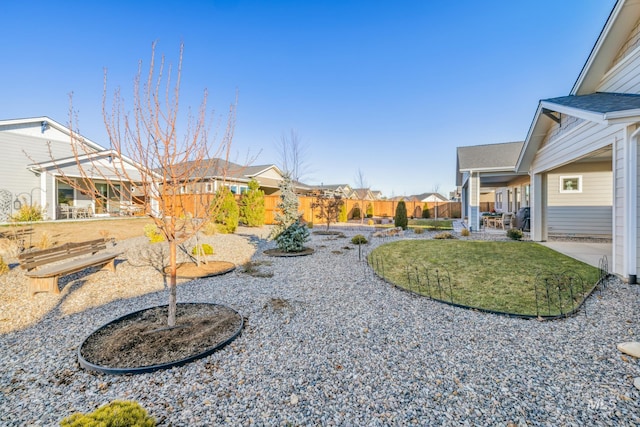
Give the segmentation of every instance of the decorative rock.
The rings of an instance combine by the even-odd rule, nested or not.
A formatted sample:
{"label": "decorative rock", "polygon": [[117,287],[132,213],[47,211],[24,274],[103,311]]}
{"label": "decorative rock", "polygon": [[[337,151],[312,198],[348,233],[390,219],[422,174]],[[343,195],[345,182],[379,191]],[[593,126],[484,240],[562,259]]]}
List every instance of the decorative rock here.
{"label": "decorative rock", "polygon": [[633,383],[635,387],[639,390],[640,390],[640,377],[636,377],[634,380],[634,383]]}
{"label": "decorative rock", "polygon": [[621,343],[617,345],[617,349],[623,353],[638,358],[640,358],[640,342],[624,342],[626,343]]}
{"label": "decorative rock", "polygon": [[296,394],[292,394],[290,398],[290,404],[293,405],[297,405],[299,403],[299,399],[297,395]]}

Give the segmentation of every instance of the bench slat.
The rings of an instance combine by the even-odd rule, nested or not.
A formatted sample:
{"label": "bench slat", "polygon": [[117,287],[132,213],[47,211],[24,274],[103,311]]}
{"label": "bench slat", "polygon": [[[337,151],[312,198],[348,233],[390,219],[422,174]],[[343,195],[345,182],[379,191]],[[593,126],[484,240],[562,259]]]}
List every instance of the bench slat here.
{"label": "bench slat", "polygon": [[101,265],[109,262],[117,257],[118,253],[102,253],[93,256],[75,259],[65,263],[49,266],[26,273],[27,277],[38,277],[40,278],[56,276],[61,276],[77,272],[89,267]]}
{"label": "bench slat", "polygon": [[33,251],[25,253],[19,255],[20,264],[22,269],[31,270],[42,265],[64,260],[78,256],[88,254],[93,254],[102,250],[106,249],[106,245],[103,239],[98,239],[93,241],[74,243],[69,243],[56,247],[38,251]]}

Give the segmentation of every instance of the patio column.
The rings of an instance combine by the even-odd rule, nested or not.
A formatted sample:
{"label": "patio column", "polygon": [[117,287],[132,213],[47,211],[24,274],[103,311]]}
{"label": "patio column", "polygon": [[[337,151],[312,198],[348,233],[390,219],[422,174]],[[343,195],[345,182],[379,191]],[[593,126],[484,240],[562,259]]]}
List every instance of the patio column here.
{"label": "patio column", "polygon": [[469,195],[468,193],[469,207],[469,215],[468,213],[469,226],[475,231],[480,230],[480,214],[479,210],[480,192],[480,180],[479,173],[477,172],[470,171],[470,175],[468,181]]}
{"label": "patio column", "polygon": [[531,200],[530,213],[530,233],[532,241],[546,241],[548,237],[547,222],[547,175],[544,173],[537,173],[539,174],[534,174],[531,180],[530,195]]}

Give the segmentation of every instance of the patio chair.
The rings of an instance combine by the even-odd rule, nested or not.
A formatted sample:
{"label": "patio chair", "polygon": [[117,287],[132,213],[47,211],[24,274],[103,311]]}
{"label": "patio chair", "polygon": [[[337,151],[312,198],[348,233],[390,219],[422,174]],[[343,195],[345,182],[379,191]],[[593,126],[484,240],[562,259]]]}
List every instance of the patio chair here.
{"label": "patio chair", "polygon": [[513,214],[511,213],[504,213],[501,219],[500,220],[500,224],[503,230],[504,229],[510,229],[511,227]]}
{"label": "patio chair", "polygon": [[69,219],[71,215],[71,213],[69,205],[65,204],[60,204],[58,207],[59,213],[59,217],[60,219],[64,217],[64,219]]}

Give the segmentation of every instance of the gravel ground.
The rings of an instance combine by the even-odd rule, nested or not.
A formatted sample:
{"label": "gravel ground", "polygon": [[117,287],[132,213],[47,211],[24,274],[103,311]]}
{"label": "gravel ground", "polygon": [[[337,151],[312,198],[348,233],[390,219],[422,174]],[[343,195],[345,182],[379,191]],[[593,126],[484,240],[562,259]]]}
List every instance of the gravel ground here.
{"label": "gravel ground", "polygon": [[[82,371],[75,358],[78,345],[97,327],[131,311],[167,302],[158,275],[151,267],[134,267],[143,241],[126,241],[115,246],[129,249],[127,260],[120,263],[116,275],[100,272],[68,280],[60,297],[41,293],[20,307],[39,312],[35,318],[7,328],[0,337],[0,425],[54,425],[75,411],[86,412],[115,399],[137,399],[162,425],[473,425],[612,425],[640,425],[640,391],[633,387],[633,378],[640,376],[638,360],[621,355],[615,348],[618,342],[632,341],[640,331],[640,288],[614,280],[587,302],[587,314],[554,322],[514,319],[450,307],[398,290],[373,276],[347,238],[314,235],[308,245],[317,251],[309,257],[271,258],[261,254],[274,243],[246,236],[216,236],[213,243],[219,257],[239,263],[247,259],[272,262],[257,267],[274,275],[270,278],[251,277],[238,269],[228,275],[182,283],[178,290],[179,301],[224,303],[240,312],[247,320],[243,334],[230,345],[208,357],[179,368],[134,376],[111,376]],[[22,287],[18,272],[12,272],[13,279],[0,282],[2,297],[16,294],[6,287]],[[397,238],[377,239],[365,251],[378,244]],[[419,236],[409,233],[404,237],[430,238],[430,232]],[[356,228],[344,228],[348,237],[356,233]]]}

